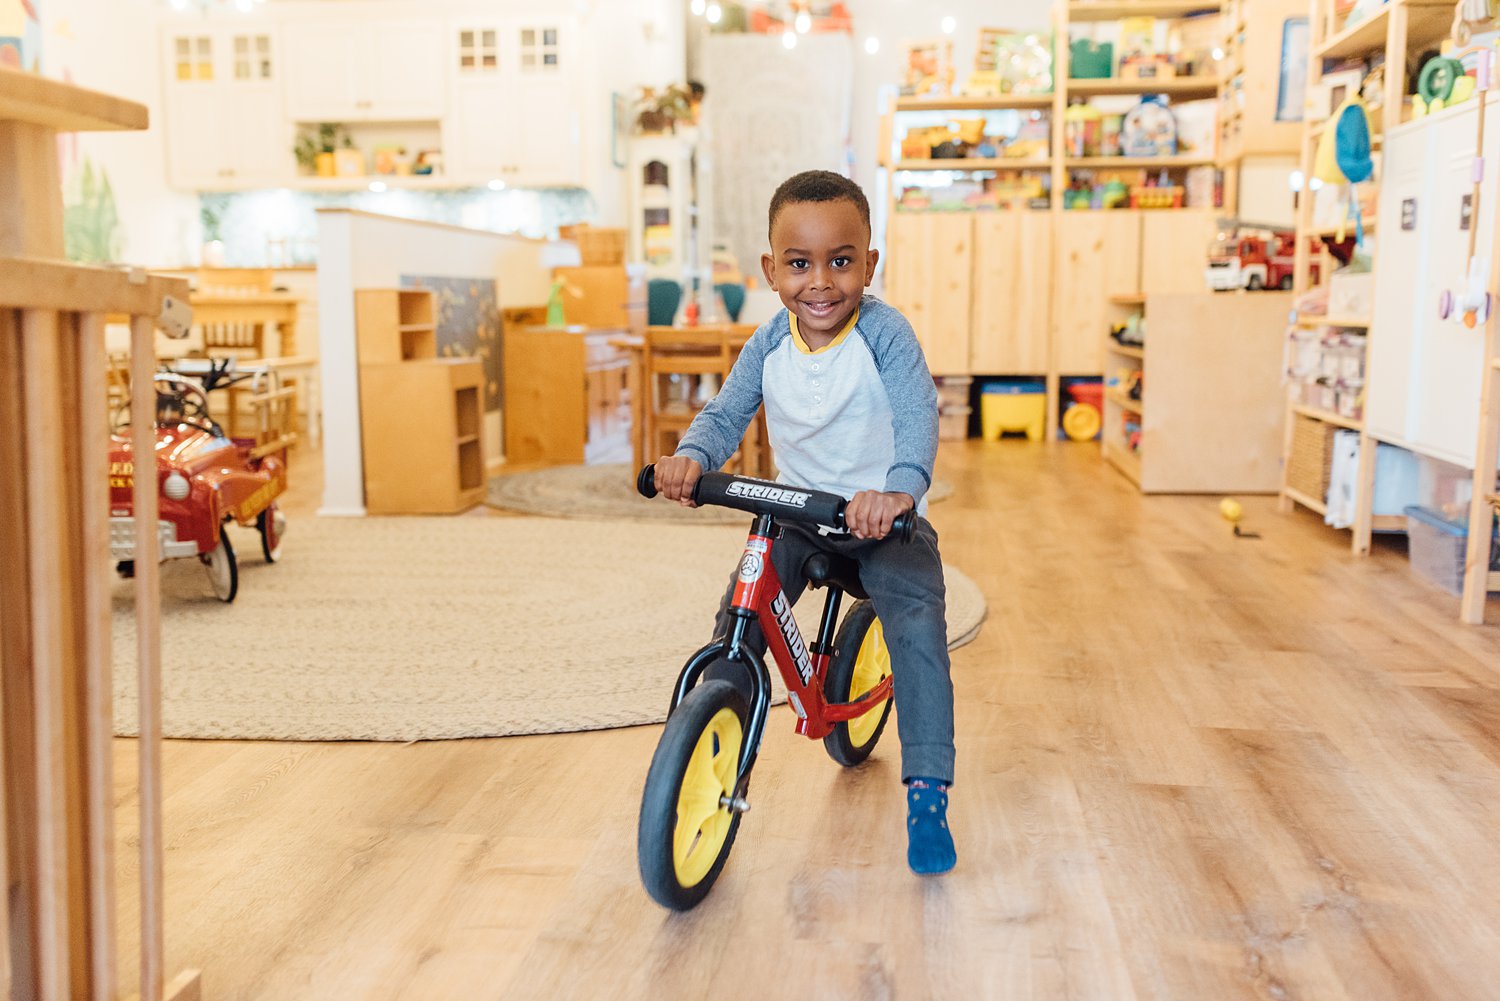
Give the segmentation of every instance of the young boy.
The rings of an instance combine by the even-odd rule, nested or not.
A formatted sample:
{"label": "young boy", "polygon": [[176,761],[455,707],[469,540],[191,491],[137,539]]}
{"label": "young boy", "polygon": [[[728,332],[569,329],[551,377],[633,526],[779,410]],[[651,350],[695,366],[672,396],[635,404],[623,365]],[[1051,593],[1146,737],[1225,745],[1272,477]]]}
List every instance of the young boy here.
{"label": "young boy", "polygon": [[[812,551],[829,550],[854,558],[881,621],[892,657],[903,780],[908,788],[908,863],[917,874],[941,873],[953,868],[957,856],[945,814],[953,770],[953,703],[945,625],[945,589],[936,533],[923,518],[910,545],[886,539],[896,515],[915,506],[922,514],[937,449],[936,389],[911,326],[897,310],[865,294],[876,265],[867,199],[856,183],[828,171],[796,174],[777,189],[769,208],[771,253],[761,257],[766,280],[786,307],[749,339],[720,392],[697,416],[675,453],[656,462],[655,485],[664,496],[690,506],[693,486],[704,469],[717,469],[733,454],[762,402],[781,482],[850,497],[845,516],[850,535],[821,534],[811,526],[788,524],[774,551],[774,564],[789,600],[795,602],[806,586],[801,568]],[[726,594],[715,630],[728,631]],[[747,637],[762,650],[765,640],[754,626]]]}

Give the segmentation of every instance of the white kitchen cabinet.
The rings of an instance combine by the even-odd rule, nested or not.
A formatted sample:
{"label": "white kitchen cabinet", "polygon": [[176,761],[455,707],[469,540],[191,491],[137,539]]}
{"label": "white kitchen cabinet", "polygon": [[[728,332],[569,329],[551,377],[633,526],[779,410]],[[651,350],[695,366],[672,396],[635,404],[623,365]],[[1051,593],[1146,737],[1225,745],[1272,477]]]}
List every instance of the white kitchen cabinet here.
{"label": "white kitchen cabinet", "polygon": [[262,22],[253,24],[172,24],[163,30],[165,128],[169,179],[175,187],[196,190],[248,187],[279,182],[296,170],[292,149],[293,132],[282,110],[282,69],[276,35],[271,25]]}
{"label": "white kitchen cabinet", "polygon": [[284,28],[287,44],[287,117],[296,122],[414,121],[439,119],[446,113],[444,29],[438,21],[380,20],[359,22],[348,18],[335,21],[288,21]]}
{"label": "white kitchen cabinet", "polygon": [[[1454,318],[1443,320],[1437,315],[1441,292],[1463,293],[1468,249],[1465,202],[1472,191],[1471,169],[1475,153],[1477,102],[1390,130],[1385,142],[1373,327],[1370,334],[1366,422],[1371,435],[1468,469],[1474,467],[1484,352],[1484,324],[1469,328]],[[1487,110],[1484,200],[1489,205],[1495,197],[1500,148],[1500,112]],[[1477,216],[1477,254],[1495,254],[1494,214],[1482,207]]]}
{"label": "white kitchen cabinet", "polygon": [[483,183],[495,180],[518,186],[561,186],[582,183],[580,119],[577,108],[576,23],[571,17],[545,16],[457,19],[450,24],[447,48],[447,78],[452,98],[451,111],[444,124],[444,148],[447,173],[455,179]]}

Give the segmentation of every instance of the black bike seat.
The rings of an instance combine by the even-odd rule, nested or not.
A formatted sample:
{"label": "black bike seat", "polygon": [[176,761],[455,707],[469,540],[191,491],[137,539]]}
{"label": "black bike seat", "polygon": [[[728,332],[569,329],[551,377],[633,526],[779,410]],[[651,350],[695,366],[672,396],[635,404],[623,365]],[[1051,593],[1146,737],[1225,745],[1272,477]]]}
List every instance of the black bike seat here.
{"label": "black bike seat", "polygon": [[868,595],[860,582],[858,562],[851,558],[830,552],[817,552],[808,557],[803,566],[803,573],[809,585],[814,588],[832,585],[857,599],[867,599]]}

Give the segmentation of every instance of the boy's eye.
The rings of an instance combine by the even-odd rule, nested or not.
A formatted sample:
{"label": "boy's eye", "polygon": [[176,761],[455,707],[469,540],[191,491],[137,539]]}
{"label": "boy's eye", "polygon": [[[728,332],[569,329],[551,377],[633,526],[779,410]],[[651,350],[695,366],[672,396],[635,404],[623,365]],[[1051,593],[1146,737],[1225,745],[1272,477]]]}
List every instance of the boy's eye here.
{"label": "boy's eye", "polygon": [[848,257],[839,257],[834,259],[833,265],[838,268],[842,268],[850,266],[852,263],[852,259]]}
{"label": "boy's eye", "polygon": [[790,266],[793,270],[803,270],[807,267],[809,262],[805,259],[795,259],[789,262]]}

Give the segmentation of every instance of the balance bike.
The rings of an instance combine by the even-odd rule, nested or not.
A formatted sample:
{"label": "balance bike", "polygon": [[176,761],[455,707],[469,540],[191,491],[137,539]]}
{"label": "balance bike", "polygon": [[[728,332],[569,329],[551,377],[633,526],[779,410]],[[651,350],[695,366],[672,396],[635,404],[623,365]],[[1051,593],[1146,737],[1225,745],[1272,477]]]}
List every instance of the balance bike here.
{"label": "balance bike", "polygon": [[[668,719],[646,778],[638,827],[638,862],[645,889],[662,906],[682,912],[705,898],[725,864],[743,814],[748,810],[747,791],[772,696],[766,660],[744,641],[748,627],[757,621],[785,682],[798,733],[822,742],[836,762],[849,768],[865,761],[877,742],[891,712],[892,672],[880,622],[859,580],[856,561],[826,551],[811,555],[802,568],[809,587],[827,589],[817,640],[807,647],[770,557],[782,522],[797,522],[844,530],[844,497],[757,479],[712,472],[700,476],[692,500],[754,513],[728,612],[733,619],[727,635],[721,635],[689,657],[675,685]],[[748,706],[738,686],[721,679],[700,680],[707,667],[721,659],[743,666],[752,694]],[[909,543],[919,518],[913,510],[897,517],[890,535]],[[655,497],[654,465],[646,465],[637,477],[637,490],[647,498]],[[839,626],[840,601],[845,592],[856,600]]]}

